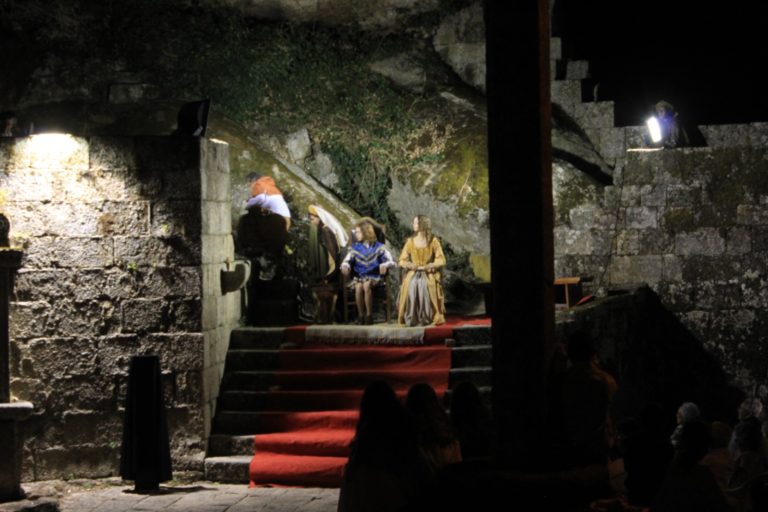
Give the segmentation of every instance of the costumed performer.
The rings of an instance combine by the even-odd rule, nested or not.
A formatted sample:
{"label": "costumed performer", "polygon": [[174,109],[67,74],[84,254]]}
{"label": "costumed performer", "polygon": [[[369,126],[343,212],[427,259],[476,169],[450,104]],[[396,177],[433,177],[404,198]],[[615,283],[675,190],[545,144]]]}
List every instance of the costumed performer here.
{"label": "costumed performer", "polygon": [[317,205],[308,205],[310,225],[309,242],[309,264],[318,280],[328,283],[334,281],[338,273],[341,247],[347,246],[348,238],[346,232],[337,219],[328,211]]}
{"label": "costumed performer", "polygon": [[413,220],[413,226],[414,235],[407,240],[399,258],[399,267],[408,270],[402,282],[399,296],[398,311],[398,322],[407,326],[424,325],[438,325],[445,322],[445,316],[444,295],[441,280],[441,270],[447,263],[439,240],[432,233],[430,218],[423,215],[417,215]]}
{"label": "costumed performer", "polygon": [[342,272],[345,276],[352,274],[353,278],[349,286],[355,290],[355,296],[358,313],[357,324],[373,325],[372,313],[373,309],[373,298],[372,287],[380,284],[388,269],[396,265],[390,253],[383,244],[377,239],[373,224],[363,221],[355,225],[353,231],[355,239],[341,265]]}
{"label": "costumed performer", "polygon": [[246,209],[249,210],[255,207],[280,215],[285,219],[286,230],[290,229],[291,221],[291,214],[287,204],[281,192],[276,185],[274,179],[268,176],[259,176],[254,173],[251,177],[251,182],[250,187],[251,195],[246,204]]}

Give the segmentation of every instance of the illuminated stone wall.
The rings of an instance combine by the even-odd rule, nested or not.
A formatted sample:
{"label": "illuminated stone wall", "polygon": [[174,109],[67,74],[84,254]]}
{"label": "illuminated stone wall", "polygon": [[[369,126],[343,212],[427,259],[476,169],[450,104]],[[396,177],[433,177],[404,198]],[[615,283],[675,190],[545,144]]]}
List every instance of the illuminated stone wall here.
{"label": "illuminated stone wall", "polygon": [[[764,340],[768,334],[768,294],[765,289],[768,261],[768,124],[701,127],[711,147],[653,151],[629,150],[626,165],[615,172],[613,186],[601,187],[568,167],[556,167],[554,173],[556,188],[556,272],[558,276],[573,275],[592,276],[592,289],[647,283],[659,296],[663,304],[722,366],[734,383],[748,394],[755,390],[762,399],[768,398],[768,361]],[[665,343],[664,338],[657,338],[655,343]]]}
{"label": "illuminated stone wall", "polygon": [[230,329],[239,319],[239,296],[235,293],[222,296],[218,274],[234,256],[229,223],[229,170],[227,145],[191,137],[85,138],[39,136],[17,139],[0,139],[0,208],[10,218],[12,243],[24,247],[24,261],[16,283],[16,295],[11,314],[12,392],[17,398],[33,401],[37,412],[27,424],[24,470],[28,479],[117,474],[122,431],[122,413],[128,366],[132,354],[160,355],[175,469],[201,469],[207,433],[216,398]]}

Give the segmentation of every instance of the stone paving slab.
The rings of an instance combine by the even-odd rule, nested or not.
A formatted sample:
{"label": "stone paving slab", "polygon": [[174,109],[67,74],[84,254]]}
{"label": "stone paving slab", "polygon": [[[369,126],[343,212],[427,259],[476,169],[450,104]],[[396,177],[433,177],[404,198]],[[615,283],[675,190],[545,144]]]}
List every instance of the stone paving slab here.
{"label": "stone paving slab", "polygon": [[287,512],[311,510],[313,512],[336,512],[338,503],[339,489],[301,488],[271,488],[267,487],[250,489],[245,485],[219,484],[201,482],[196,484],[167,487],[161,485],[161,491],[155,494],[135,493],[131,486],[119,486],[76,492],[61,499],[60,508],[62,512],[117,512],[140,511],[154,512],[167,511],[208,512]]}

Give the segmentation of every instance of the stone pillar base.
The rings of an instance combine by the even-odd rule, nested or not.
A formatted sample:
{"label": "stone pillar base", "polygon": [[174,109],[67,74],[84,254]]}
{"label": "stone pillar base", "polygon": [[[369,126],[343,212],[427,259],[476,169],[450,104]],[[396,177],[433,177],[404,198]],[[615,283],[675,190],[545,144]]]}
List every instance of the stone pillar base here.
{"label": "stone pillar base", "polygon": [[0,503],[10,501],[18,500],[24,497],[24,493],[21,487],[21,468],[23,441],[19,433],[18,424],[26,419],[33,412],[33,405],[29,402],[15,402],[13,403],[0,403],[0,458],[3,462],[0,466]]}

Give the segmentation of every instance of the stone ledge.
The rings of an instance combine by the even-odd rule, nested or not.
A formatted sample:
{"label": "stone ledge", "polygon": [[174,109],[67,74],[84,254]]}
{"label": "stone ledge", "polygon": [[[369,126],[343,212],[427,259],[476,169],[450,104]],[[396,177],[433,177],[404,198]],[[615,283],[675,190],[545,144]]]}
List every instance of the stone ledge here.
{"label": "stone ledge", "polygon": [[0,421],[21,421],[26,419],[32,414],[34,407],[31,402],[19,401],[20,402],[4,403],[0,403]]}
{"label": "stone ledge", "polygon": [[235,456],[209,457],[205,459],[205,476],[206,480],[218,482],[239,483],[245,483],[249,482],[249,476],[248,471],[250,462],[253,457],[252,455],[246,455],[244,456]]}

